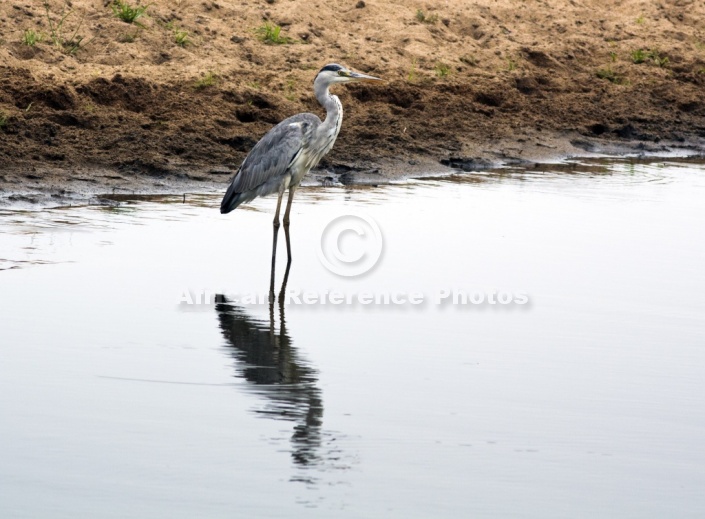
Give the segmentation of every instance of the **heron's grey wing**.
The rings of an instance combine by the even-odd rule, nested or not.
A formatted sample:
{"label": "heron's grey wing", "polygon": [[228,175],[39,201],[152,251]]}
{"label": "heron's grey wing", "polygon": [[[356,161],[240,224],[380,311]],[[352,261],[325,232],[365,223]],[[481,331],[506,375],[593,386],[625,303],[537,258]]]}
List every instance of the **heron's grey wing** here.
{"label": "heron's grey wing", "polygon": [[242,193],[253,189],[273,178],[284,175],[289,166],[302,147],[310,131],[316,123],[320,124],[320,120],[312,114],[298,114],[283,121],[269,131],[253,148],[245,159],[233,180],[229,190],[235,193]]}

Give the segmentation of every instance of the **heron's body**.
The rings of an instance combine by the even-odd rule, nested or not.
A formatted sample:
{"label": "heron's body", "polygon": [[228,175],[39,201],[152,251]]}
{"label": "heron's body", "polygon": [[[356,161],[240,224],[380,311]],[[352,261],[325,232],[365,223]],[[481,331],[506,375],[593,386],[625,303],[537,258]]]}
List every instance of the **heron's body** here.
{"label": "heron's body", "polygon": [[371,76],[353,72],[337,64],[329,64],[322,68],[314,80],[314,94],[326,111],[326,118],[322,122],[316,115],[308,113],[298,114],[284,120],[269,131],[253,148],[243,162],[227,190],[220,207],[221,213],[229,213],[240,205],[261,196],[278,192],[278,200],[275,214],[270,287],[270,297],[273,298],[274,277],[276,260],[276,247],[281,203],[284,192],[288,189],[288,199],[283,221],[287,243],[288,262],[283,286],[285,287],[291,261],[289,237],[289,216],[294,193],[305,175],[331,150],[341,128],[343,117],[343,108],[338,97],[330,94],[329,87],[334,84],[357,81],[380,80]]}
{"label": "heron's body", "polygon": [[329,92],[330,85],[339,82],[376,79],[369,76],[349,72],[339,65],[328,65],[320,71],[314,83],[314,92],[318,101],[326,110],[326,118],[322,122],[317,115],[309,113],[298,114],[284,120],[269,131],[253,148],[245,159],[232,181],[223,199],[221,206],[221,213],[227,213],[257,197],[290,190],[290,198],[305,176],[332,148],[340,130],[343,118],[343,109],[340,100]]}

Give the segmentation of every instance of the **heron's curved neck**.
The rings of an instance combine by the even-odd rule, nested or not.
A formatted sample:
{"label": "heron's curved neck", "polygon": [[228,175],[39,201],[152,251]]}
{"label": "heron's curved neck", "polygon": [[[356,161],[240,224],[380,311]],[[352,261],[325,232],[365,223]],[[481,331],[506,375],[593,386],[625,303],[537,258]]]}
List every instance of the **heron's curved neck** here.
{"label": "heron's curved neck", "polygon": [[317,99],[321,105],[325,108],[327,113],[326,118],[321,127],[322,130],[335,130],[339,130],[343,115],[342,105],[336,96],[330,94],[329,89],[329,85],[322,82],[316,81],[314,84],[314,92]]}

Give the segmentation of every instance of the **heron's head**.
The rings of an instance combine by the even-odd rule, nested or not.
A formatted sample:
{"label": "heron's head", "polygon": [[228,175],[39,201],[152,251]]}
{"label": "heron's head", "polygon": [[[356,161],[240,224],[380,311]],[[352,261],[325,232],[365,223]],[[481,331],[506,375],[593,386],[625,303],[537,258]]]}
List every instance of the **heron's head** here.
{"label": "heron's head", "polygon": [[315,82],[324,84],[327,86],[340,83],[371,81],[383,81],[379,78],[352,71],[345,67],[338,64],[328,64],[321,69],[316,77]]}

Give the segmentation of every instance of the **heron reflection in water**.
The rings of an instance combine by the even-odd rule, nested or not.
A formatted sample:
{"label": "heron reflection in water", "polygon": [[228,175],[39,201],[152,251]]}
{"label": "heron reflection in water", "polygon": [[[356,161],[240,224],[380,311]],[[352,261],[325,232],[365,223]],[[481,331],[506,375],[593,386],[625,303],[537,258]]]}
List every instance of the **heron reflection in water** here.
{"label": "heron reflection in water", "polygon": [[[291,267],[288,263],[277,304],[271,289],[269,303],[269,321],[252,317],[241,307],[229,302],[226,296],[216,295],[216,309],[222,334],[226,340],[230,354],[237,362],[238,374],[253,385],[252,389],[266,401],[265,406],[255,412],[271,418],[295,422],[292,440],[292,455],[296,464],[302,466],[314,465],[320,460],[322,441],[321,431],[323,411],[321,391],[317,385],[317,372],[297,351],[287,331],[283,296]],[[276,330],[275,315],[275,305],[279,313],[279,331]],[[288,229],[286,229],[287,251],[290,255],[290,243]]]}

